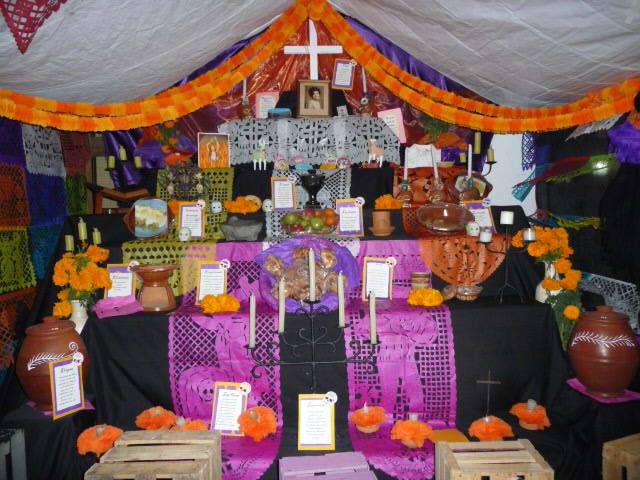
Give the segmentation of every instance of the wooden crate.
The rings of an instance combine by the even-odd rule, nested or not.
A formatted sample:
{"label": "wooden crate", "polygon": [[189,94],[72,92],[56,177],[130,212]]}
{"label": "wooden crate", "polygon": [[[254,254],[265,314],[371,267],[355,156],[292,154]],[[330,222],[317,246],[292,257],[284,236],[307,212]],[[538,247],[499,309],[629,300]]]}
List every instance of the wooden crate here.
{"label": "wooden crate", "polygon": [[115,442],[115,446],[101,457],[100,463],[92,466],[85,474],[85,480],[106,480],[127,479],[144,480],[156,478],[182,480],[221,480],[220,434],[215,431],[181,431],[155,430],[153,431],[134,431],[126,432]]}
{"label": "wooden crate", "polygon": [[509,480],[516,478],[523,480],[552,480],[555,473],[527,439],[512,441],[486,442],[437,442],[436,447],[436,480]]}
{"label": "wooden crate", "polygon": [[[603,480],[640,479],[640,433],[607,442],[603,445]],[[626,469],[626,477],[622,475]]]}

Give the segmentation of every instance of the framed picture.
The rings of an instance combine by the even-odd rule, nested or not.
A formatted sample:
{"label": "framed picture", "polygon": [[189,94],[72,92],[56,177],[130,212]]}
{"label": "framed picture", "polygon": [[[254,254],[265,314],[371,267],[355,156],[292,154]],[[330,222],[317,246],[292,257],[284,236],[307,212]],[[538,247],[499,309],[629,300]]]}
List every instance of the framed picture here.
{"label": "framed picture", "polygon": [[229,167],[230,163],[229,156],[229,138],[228,134],[218,133],[210,133],[198,132],[198,168],[224,168]]}
{"label": "framed picture", "polygon": [[330,102],[331,100],[328,80],[299,80],[298,98],[297,105],[298,117],[329,117],[331,108]]}

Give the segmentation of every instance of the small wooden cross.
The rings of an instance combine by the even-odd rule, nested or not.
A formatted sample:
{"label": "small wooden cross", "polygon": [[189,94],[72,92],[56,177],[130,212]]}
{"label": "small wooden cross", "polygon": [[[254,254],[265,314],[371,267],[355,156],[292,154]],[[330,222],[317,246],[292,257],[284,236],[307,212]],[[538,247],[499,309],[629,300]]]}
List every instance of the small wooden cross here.
{"label": "small wooden cross", "polygon": [[491,380],[491,372],[489,369],[488,374],[488,376],[486,380],[477,380],[477,383],[482,384],[486,384],[487,386],[487,391],[486,412],[485,417],[488,417],[489,412],[490,400],[490,391],[491,385],[498,385],[502,383],[499,381]]}

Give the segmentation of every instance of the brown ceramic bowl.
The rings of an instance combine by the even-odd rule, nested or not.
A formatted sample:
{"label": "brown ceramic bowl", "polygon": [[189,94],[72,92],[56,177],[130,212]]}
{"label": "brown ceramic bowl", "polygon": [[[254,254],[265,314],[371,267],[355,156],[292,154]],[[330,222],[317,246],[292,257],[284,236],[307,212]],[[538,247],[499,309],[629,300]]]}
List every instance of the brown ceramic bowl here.
{"label": "brown ceramic bowl", "polygon": [[438,204],[429,204],[421,206],[416,212],[416,217],[419,223],[432,233],[437,234],[452,234],[464,231],[466,224],[474,220],[474,216],[467,209],[456,204],[448,203],[442,203]]}

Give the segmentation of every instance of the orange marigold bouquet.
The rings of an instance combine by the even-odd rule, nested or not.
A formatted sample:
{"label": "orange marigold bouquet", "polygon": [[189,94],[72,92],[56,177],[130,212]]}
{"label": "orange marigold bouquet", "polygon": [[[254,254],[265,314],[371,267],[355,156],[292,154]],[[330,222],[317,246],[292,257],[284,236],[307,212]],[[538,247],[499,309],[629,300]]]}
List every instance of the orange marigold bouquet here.
{"label": "orange marigold bouquet", "polygon": [[230,213],[236,213],[243,214],[256,212],[261,207],[258,204],[245,196],[239,196],[232,200],[224,200],[224,208]]}
{"label": "orange marigold bouquet", "polygon": [[88,306],[94,299],[96,290],[111,287],[111,282],[106,268],[99,267],[98,263],[104,262],[109,256],[109,251],[96,245],[89,245],[86,250],[78,253],[65,253],[61,259],[57,261],[54,267],[53,281],[56,286],[64,288],[57,295],[58,300],[53,307],[53,315],[62,318],[71,315],[71,300],[78,300]]}
{"label": "orange marigold bouquet", "polygon": [[[553,308],[563,345],[565,346],[573,326],[573,322],[578,318],[582,308],[580,295],[577,289],[581,276],[581,272],[574,269],[571,261],[568,257],[574,252],[569,245],[569,237],[566,229],[560,227],[556,228],[535,226],[536,240],[526,245],[527,252],[538,261],[545,263],[545,276],[540,285],[549,294],[546,300]],[[523,249],[524,245],[521,229],[512,239],[512,246]]]}
{"label": "orange marigold bouquet", "polygon": [[210,314],[224,312],[237,312],[240,308],[240,303],[235,296],[227,294],[221,294],[217,295],[205,295],[200,302],[200,306],[203,313]]}
{"label": "orange marigold bouquet", "polygon": [[420,306],[431,307],[440,305],[443,301],[442,293],[439,290],[431,288],[415,288],[410,290],[409,295],[407,299],[407,303],[414,306]]}
{"label": "orange marigold bouquet", "polygon": [[402,208],[403,202],[395,198],[389,194],[385,194],[375,199],[375,209],[377,210],[398,209]]}

